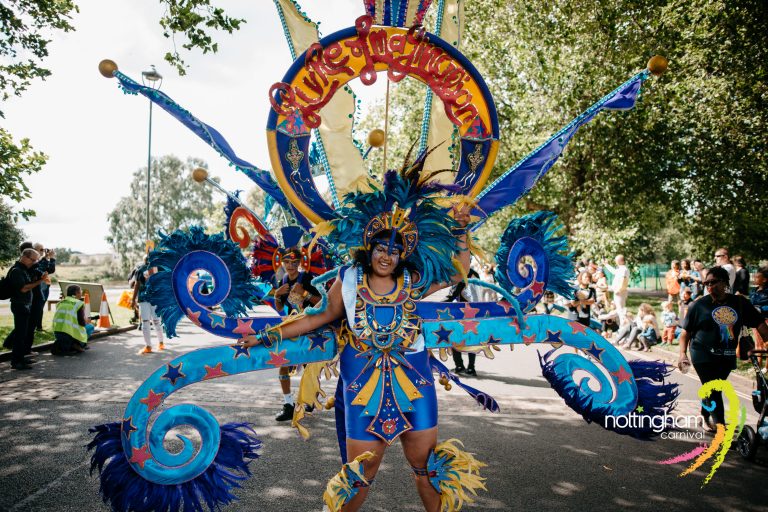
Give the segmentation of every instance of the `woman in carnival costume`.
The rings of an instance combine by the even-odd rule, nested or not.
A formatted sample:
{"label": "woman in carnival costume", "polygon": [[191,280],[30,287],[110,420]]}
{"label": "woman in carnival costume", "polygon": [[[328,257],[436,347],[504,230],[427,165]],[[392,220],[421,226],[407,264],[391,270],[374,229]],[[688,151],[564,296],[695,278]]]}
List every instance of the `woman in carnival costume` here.
{"label": "woman in carnival costume", "polygon": [[[240,342],[248,347],[263,343],[272,344],[283,338],[293,338],[341,319],[341,330],[347,334],[340,356],[341,382],[345,419],[347,465],[328,485],[324,498],[330,509],[357,510],[365,500],[387,447],[400,437],[406,458],[413,469],[418,491],[426,510],[442,510],[440,478],[434,477],[438,458],[460,454],[465,464],[470,489],[483,486],[476,474],[480,464],[451,444],[437,450],[437,401],[429,359],[415,311],[415,300],[463,279],[455,263],[468,270],[470,260],[466,227],[470,218],[467,205],[454,207],[451,215],[435,203],[435,196],[443,187],[420,182],[423,155],[400,173],[391,171],[386,174],[383,190],[350,194],[335,220],[329,222],[326,240],[340,248],[357,247],[354,265],[342,268],[329,293],[327,307],[320,313],[291,320]],[[424,279],[425,264],[435,269],[436,282]],[[453,493],[446,492],[446,499],[453,503]]]}

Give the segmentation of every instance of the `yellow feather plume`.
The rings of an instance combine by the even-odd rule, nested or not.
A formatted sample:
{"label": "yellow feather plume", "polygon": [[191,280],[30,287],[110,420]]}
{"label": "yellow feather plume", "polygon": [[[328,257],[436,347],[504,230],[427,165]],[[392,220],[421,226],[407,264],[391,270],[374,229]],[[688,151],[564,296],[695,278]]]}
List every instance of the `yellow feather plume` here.
{"label": "yellow feather plume", "polygon": [[364,470],[362,462],[375,457],[375,452],[367,451],[357,457],[352,461],[343,465],[341,471],[329,480],[323,495],[323,499],[325,503],[332,512],[337,512],[341,510],[352,490],[352,486],[349,480],[348,472],[353,472],[360,479],[367,484],[369,484],[364,474]]}
{"label": "yellow feather plume", "polygon": [[331,374],[338,376],[336,365],[337,358],[330,362],[322,362],[310,363],[305,366],[303,374],[301,378],[292,420],[292,426],[297,429],[304,440],[309,439],[310,435],[309,429],[300,423],[306,415],[305,409],[305,405],[313,406],[318,409],[324,407],[318,397],[325,398],[327,395],[322,388],[320,382],[320,377],[325,373],[326,380],[330,378]]}
{"label": "yellow feather plume", "polygon": [[473,503],[474,501],[467,491],[476,497],[478,489],[487,490],[484,484],[485,478],[479,475],[479,470],[487,465],[474,458],[473,454],[467,452],[461,449],[457,444],[463,448],[463,443],[457,439],[450,439],[436,446],[435,451],[438,456],[448,456],[451,469],[448,473],[448,479],[440,482],[441,500],[441,512],[459,512],[465,503]]}

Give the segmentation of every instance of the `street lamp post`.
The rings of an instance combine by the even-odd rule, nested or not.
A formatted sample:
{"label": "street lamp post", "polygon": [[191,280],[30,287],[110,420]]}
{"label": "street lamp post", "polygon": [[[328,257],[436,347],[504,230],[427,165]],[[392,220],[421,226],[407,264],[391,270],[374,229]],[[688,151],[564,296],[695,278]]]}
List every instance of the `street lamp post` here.
{"label": "street lamp post", "polygon": [[[147,177],[146,200],[146,240],[148,244],[151,240],[150,209],[150,199],[151,187],[150,183],[151,169],[151,154],[152,132],[152,108],[153,104],[151,100],[149,102],[149,117],[148,140],[148,154]],[[153,64],[150,69],[142,72],[142,84],[155,90],[159,90],[162,83],[162,75],[156,70]]]}

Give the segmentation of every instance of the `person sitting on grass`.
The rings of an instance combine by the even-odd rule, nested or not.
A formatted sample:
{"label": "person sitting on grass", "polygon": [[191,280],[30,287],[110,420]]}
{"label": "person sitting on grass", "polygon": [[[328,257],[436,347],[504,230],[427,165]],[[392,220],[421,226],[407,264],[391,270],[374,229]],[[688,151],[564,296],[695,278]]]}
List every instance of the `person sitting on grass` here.
{"label": "person sitting on grass", "polygon": [[82,299],[82,289],[76,285],[69,285],[66,291],[66,297],[58,303],[53,319],[52,328],[54,332],[55,340],[52,350],[53,355],[73,355],[84,351],[87,347],[87,340],[95,329],[89,318],[86,318],[84,306]]}

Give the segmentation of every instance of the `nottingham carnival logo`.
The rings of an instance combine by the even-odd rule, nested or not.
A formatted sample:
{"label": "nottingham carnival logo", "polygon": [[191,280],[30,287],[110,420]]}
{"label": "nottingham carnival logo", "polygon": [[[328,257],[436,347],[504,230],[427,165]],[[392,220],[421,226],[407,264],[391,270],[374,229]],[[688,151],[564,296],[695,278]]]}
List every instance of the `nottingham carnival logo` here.
{"label": "nottingham carnival logo", "polygon": [[[727,426],[720,423],[716,425],[714,437],[710,443],[701,442],[694,450],[657,462],[660,464],[669,465],[692,461],[688,467],[678,475],[683,478],[704,465],[708,460],[712,460],[710,469],[701,486],[708,484],[722,463],[731,445],[741,432],[746,420],[746,409],[741,404],[731,384],[724,380],[715,380],[702,385],[698,392],[703,408],[711,413],[715,410],[715,402],[710,398],[713,392],[721,392],[728,400],[729,407],[725,415]],[[703,441],[705,421],[701,415],[671,415],[667,414],[651,416],[644,414],[641,406],[635,412],[621,416],[607,416],[605,428],[634,428],[649,429],[658,434],[663,439],[698,439]]]}

